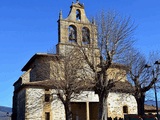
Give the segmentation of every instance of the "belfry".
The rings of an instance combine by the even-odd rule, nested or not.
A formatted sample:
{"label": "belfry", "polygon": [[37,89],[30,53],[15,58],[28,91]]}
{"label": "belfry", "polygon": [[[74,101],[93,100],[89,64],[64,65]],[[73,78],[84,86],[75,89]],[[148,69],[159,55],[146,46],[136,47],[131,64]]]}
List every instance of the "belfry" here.
{"label": "belfry", "polygon": [[64,54],[66,49],[70,48],[68,47],[76,46],[76,44],[81,45],[83,46],[92,44],[93,45],[97,47],[97,35],[96,26],[94,20],[91,23],[88,19],[85,13],[84,6],[83,4],[79,3],[79,1],[75,2],[77,3],[72,3],[71,7],[70,12],[67,18],[63,18],[62,15],[62,11],[60,11],[58,23],[58,33],[59,37],[58,37],[57,52],[59,54]]}

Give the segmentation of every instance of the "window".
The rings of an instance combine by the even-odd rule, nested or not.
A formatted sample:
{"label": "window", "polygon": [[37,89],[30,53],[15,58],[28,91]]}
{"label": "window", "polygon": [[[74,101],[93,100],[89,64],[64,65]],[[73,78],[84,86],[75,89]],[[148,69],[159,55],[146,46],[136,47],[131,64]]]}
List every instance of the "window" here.
{"label": "window", "polygon": [[129,114],[128,113],[128,107],[127,106],[123,106],[123,113]]}
{"label": "window", "polygon": [[49,89],[45,89],[45,91],[49,91]]}
{"label": "window", "polygon": [[49,102],[50,100],[50,94],[45,94],[45,102]]}
{"label": "window", "polygon": [[50,120],[50,113],[49,112],[45,112],[45,120]]}
{"label": "window", "polygon": [[68,29],[68,33],[70,33],[68,35],[70,43],[71,42],[77,42],[77,34],[76,27],[72,25],[70,25]]}
{"label": "window", "polygon": [[79,21],[81,20],[81,15],[80,10],[77,9],[76,12],[76,20]]}
{"label": "window", "polygon": [[83,27],[82,30],[82,40],[83,44],[90,44],[90,32],[88,28],[87,27]]}

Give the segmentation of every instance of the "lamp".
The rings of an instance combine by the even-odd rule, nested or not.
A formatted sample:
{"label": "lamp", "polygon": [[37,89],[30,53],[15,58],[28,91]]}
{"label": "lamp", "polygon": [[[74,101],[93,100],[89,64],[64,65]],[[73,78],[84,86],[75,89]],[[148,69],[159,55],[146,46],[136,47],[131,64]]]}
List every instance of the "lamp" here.
{"label": "lamp", "polygon": [[156,65],[160,64],[160,61],[155,61],[154,65],[155,64],[158,64]]}

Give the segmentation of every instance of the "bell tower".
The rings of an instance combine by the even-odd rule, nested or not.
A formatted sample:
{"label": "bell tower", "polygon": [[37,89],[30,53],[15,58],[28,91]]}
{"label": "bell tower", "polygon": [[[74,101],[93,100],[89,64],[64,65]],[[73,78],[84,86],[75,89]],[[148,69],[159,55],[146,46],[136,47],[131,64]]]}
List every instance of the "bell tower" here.
{"label": "bell tower", "polygon": [[58,27],[58,39],[57,50],[57,54],[62,54],[66,53],[64,52],[72,48],[77,45],[80,45],[84,47],[88,45],[92,45],[93,46],[97,49],[97,32],[95,22],[93,19],[91,23],[86,16],[84,8],[84,5],[82,4],[77,0],[76,3],[73,3],[72,1],[72,5],[70,7],[70,11],[68,17],[64,19],[62,15],[62,11],[61,10],[59,14]]}

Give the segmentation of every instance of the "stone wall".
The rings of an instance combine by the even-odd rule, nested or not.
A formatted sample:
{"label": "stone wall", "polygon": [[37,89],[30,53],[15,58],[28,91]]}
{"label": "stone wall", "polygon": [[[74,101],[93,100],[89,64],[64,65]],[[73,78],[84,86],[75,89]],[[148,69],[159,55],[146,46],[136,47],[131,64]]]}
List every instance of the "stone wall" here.
{"label": "stone wall", "polygon": [[[26,90],[26,101],[25,105],[26,103],[25,112],[23,113],[26,113],[25,118],[25,120],[45,120],[45,113],[48,112],[50,113],[50,119],[53,120],[65,120],[65,114],[64,107],[62,103],[58,98],[57,100],[57,96],[51,93],[51,96],[53,97],[50,97],[52,101],[50,102],[46,102],[44,101],[45,91],[44,89],[28,88]],[[21,120],[23,119],[19,119],[17,120]]]}
{"label": "stone wall", "polygon": [[[111,94],[110,92],[107,100],[108,110],[108,117],[111,117],[114,118],[116,117],[121,118],[119,117],[124,118],[124,114],[137,114],[137,104],[135,99],[134,96],[131,95],[126,93],[114,93],[112,92]],[[98,100],[98,95],[96,94],[92,91],[85,91],[84,93],[79,96],[80,97],[75,100],[72,100],[72,102],[87,102],[91,103],[95,104],[93,103],[98,103],[99,99]],[[123,107],[126,106],[127,106],[128,110],[128,113],[123,113]]]}
{"label": "stone wall", "polygon": [[[45,89],[27,88],[25,89],[27,90],[21,90],[18,95],[18,106],[17,110],[18,116],[18,120],[24,120],[22,119],[29,120],[45,120],[45,112],[49,112],[51,120],[65,120],[65,112],[64,107],[62,103],[57,97],[55,93],[56,93],[56,90],[50,90],[51,97],[51,101],[47,103],[44,101]],[[123,118],[125,113],[123,113],[123,106],[127,106],[128,108],[128,114],[136,114],[137,112],[137,106],[135,98],[132,95],[123,93],[109,93],[107,105],[108,105],[108,116],[114,118],[116,117],[121,118],[119,117]],[[83,94],[80,95],[78,99],[72,100],[73,103],[82,103],[86,104],[87,102],[92,103],[92,106],[96,105],[97,108],[98,99],[98,95],[96,94],[92,91],[84,91]],[[85,111],[86,110],[86,106],[84,106]]]}
{"label": "stone wall", "polygon": [[50,67],[52,62],[55,62],[56,65],[56,62],[54,60],[54,56],[42,56],[44,57],[40,57],[36,59],[35,64],[35,65],[30,72],[30,82],[36,81],[40,81],[48,79],[52,76],[50,75],[52,71],[51,72],[51,67]]}
{"label": "stone wall", "polygon": [[121,93],[109,93],[108,100],[108,116],[113,118],[118,117],[119,117],[123,118],[125,113],[123,113],[123,106],[127,106],[128,108],[128,114],[137,114],[137,104],[135,99],[134,96],[130,95],[131,94]]}
{"label": "stone wall", "polygon": [[14,84],[14,90],[16,90],[24,83],[25,83],[29,82],[30,78],[30,69],[24,73]]}
{"label": "stone wall", "polygon": [[118,68],[109,68],[107,71],[108,79],[114,79],[112,80],[119,81],[126,82],[127,78],[126,77],[126,70],[123,69],[125,68],[120,68],[116,67]]}
{"label": "stone wall", "polygon": [[25,108],[26,94],[26,90],[24,89],[20,91],[17,95],[17,120],[25,120]]}
{"label": "stone wall", "polygon": [[24,73],[21,77],[22,79],[22,83],[25,83],[30,82],[30,73],[31,69],[30,69]]}
{"label": "stone wall", "polygon": [[26,91],[26,109],[25,107],[26,111],[25,110],[26,115],[25,120],[43,120],[43,114],[44,98],[44,91],[43,89],[39,89],[33,88],[35,89],[31,88],[27,88]]}
{"label": "stone wall", "polygon": [[[52,102],[51,106],[52,110],[52,119],[50,120],[65,120],[65,113],[64,106],[60,100],[56,99]],[[56,96],[53,97],[56,98]]]}

